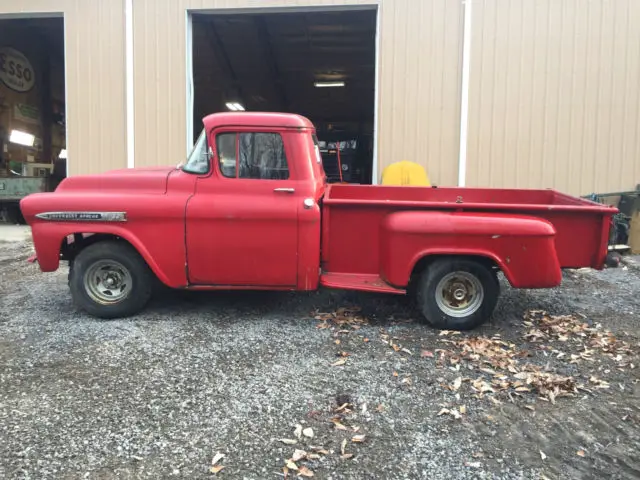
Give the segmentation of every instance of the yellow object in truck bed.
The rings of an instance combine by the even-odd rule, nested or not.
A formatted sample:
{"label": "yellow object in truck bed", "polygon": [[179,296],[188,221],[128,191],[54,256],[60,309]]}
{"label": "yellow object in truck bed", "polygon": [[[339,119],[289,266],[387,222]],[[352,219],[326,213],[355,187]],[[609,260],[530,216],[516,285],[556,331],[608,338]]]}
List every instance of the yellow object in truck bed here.
{"label": "yellow object in truck bed", "polygon": [[382,185],[409,186],[430,186],[430,182],[426,170],[420,165],[416,163],[408,161],[399,161],[388,166],[383,170],[382,177]]}

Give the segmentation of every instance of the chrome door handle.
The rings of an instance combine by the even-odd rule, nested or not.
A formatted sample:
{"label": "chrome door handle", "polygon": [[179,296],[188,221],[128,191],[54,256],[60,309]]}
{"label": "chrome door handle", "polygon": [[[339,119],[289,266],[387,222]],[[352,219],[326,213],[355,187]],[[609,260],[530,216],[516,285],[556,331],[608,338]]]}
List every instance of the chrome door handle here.
{"label": "chrome door handle", "polygon": [[276,188],[275,187],[274,192],[283,193],[295,193],[295,189],[293,188]]}

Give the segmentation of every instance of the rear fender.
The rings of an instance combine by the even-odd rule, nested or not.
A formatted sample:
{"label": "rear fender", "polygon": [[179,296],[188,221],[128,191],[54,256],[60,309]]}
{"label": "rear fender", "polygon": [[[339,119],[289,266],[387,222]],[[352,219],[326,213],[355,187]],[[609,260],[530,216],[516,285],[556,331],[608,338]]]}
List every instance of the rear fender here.
{"label": "rear fender", "polygon": [[561,271],[555,248],[555,229],[551,223],[541,218],[515,214],[474,212],[403,211],[390,214],[383,220],[380,247],[381,277],[393,286],[404,287],[408,285],[412,272],[421,260],[429,256],[456,255],[488,258],[501,269],[513,287],[520,288],[544,288],[556,286],[561,283]]}
{"label": "rear fender", "polygon": [[32,235],[38,263],[42,272],[51,272],[59,269],[61,247],[65,238],[76,233],[82,232],[94,234],[105,234],[119,237],[131,244],[142,257],[160,281],[168,285],[172,284],[168,276],[154,259],[142,241],[130,231],[125,228],[113,224],[107,225],[90,223],[81,225],[43,222],[35,222],[32,226]]}

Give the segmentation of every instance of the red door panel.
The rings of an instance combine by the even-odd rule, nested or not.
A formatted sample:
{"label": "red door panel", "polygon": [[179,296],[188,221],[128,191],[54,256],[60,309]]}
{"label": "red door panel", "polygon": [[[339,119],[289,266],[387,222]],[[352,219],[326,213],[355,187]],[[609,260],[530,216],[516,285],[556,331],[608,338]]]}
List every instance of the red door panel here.
{"label": "red door panel", "polygon": [[[194,196],[188,201],[186,215],[186,233],[188,273],[190,284],[213,285],[279,287],[295,287],[297,282],[298,262],[298,208],[302,201],[293,174],[283,180],[278,172],[268,175],[269,179],[246,178],[229,178],[230,175],[249,175],[252,169],[260,169],[254,165],[239,164],[234,172],[233,163],[229,169],[229,154],[225,160],[227,170],[223,176],[220,167],[218,147],[214,148],[213,171],[210,176],[198,178]],[[236,158],[241,158],[239,140],[235,145],[238,150]],[[292,163],[289,159],[289,169]]]}

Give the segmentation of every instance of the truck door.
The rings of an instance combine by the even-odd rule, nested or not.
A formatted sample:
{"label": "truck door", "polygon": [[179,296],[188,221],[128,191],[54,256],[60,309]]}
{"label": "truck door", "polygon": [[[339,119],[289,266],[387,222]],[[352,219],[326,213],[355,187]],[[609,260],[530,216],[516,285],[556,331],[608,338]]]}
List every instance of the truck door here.
{"label": "truck door", "polygon": [[211,170],[208,175],[198,178],[194,195],[187,204],[186,219],[187,264],[189,281],[193,284],[229,286],[295,287],[297,281],[298,233],[298,205],[301,201],[297,192],[293,164],[287,157],[285,140],[279,132],[236,129],[217,129],[208,137],[213,153]]}

